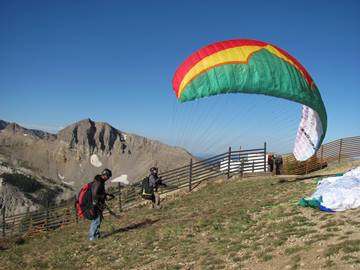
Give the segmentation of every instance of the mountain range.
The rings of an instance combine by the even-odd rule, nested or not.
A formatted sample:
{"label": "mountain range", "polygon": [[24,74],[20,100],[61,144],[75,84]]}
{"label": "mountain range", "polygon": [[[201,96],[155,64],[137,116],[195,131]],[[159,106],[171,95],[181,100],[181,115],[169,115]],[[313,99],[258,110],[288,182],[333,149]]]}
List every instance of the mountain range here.
{"label": "mountain range", "polygon": [[111,169],[113,173],[113,179],[122,175],[127,175],[129,182],[135,182],[148,174],[150,167],[157,166],[161,172],[187,164],[193,156],[182,148],[167,145],[155,140],[121,131],[104,122],[95,122],[90,119],[85,119],[65,127],[56,134],[32,129],[27,129],[17,124],[0,120],[0,204],[5,207],[8,214],[22,212],[26,209],[34,210],[50,202],[57,202],[68,199],[74,196],[83,184],[90,181],[105,168]]}

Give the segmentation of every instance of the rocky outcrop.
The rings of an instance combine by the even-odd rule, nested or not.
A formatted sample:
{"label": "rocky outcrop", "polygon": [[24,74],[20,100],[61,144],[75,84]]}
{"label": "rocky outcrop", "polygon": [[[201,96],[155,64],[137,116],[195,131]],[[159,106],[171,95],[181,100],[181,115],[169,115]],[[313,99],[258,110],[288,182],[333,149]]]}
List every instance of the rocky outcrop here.
{"label": "rocky outcrop", "polygon": [[63,200],[67,200],[72,197],[75,192],[73,188],[62,183],[57,183],[52,180],[37,176],[34,172],[28,169],[20,167],[14,168],[11,167],[2,161],[0,161],[0,208],[5,208],[7,216],[14,214],[22,213],[29,211],[35,210],[41,207],[45,207],[47,204],[58,203]]}

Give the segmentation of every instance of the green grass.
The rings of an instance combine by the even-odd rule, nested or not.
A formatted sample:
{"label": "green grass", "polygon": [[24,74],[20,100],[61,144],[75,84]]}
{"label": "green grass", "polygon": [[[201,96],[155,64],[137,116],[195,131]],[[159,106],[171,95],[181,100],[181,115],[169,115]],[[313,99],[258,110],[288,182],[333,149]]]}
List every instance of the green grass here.
{"label": "green grass", "polygon": [[294,254],[300,251],[305,249],[305,247],[303,246],[296,246],[292,247],[285,249],[285,254],[289,255]]}
{"label": "green grass", "polygon": [[341,252],[347,254],[360,252],[360,240],[346,240],[339,243],[332,245],[328,247],[325,253],[325,256],[329,257],[330,256],[337,254]]}
{"label": "green grass", "polygon": [[[326,232],[327,228],[338,228],[342,230],[348,223],[335,222],[316,210],[301,208],[296,205],[297,199],[312,192],[315,187],[314,183],[303,183],[279,184],[273,179],[258,179],[238,180],[234,179],[220,183],[210,183],[198,191],[179,196],[163,202],[163,209],[153,210],[146,207],[135,208],[121,214],[122,218],[118,220],[112,217],[106,217],[101,228],[104,237],[96,242],[90,242],[88,238],[89,222],[83,222],[65,227],[52,232],[44,233],[39,237],[28,239],[20,245],[5,243],[0,254],[0,269],[82,269],[86,268],[123,269],[225,269],[230,263],[235,270],[242,267],[260,269],[268,263],[279,263],[279,268],[285,263],[290,263],[292,269],[299,269],[302,253],[317,250],[319,241],[338,241],[339,231]],[[350,256],[343,260],[348,264],[356,263],[355,256],[358,252],[359,240],[347,241],[329,246],[325,257],[340,251]],[[356,223],[350,216],[345,216],[346,220]],[[354,235],[350,231],[346,229],[348,237]],[[307,267],[313,262],[306,262]],[[322,221],[326,218],[326,224]]]}
{"label": "green grass", "polygon": [[298,269],[300,268],[300,264],[299,264],[301,260],[301,257],[298,255],[296,255],[292,257],[290,261],[291,268],[289,269]]}

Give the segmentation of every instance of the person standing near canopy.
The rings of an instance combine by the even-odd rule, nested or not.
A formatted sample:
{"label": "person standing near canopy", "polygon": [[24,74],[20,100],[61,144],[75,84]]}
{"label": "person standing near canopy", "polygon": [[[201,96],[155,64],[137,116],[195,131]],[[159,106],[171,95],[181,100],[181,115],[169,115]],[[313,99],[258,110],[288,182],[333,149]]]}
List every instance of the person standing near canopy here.
{"label": "person standing near canopy", "polygon": [[276,175],[280,175],[282,170],[283,160],[281,155],[276,155],[275,160]]}
{"label": "person standing near canopy", "polygon": [[271,172],[273,172],[274,164],[274,156],[273,154],[269,154],[268,156],[268,160],[269,170]]}

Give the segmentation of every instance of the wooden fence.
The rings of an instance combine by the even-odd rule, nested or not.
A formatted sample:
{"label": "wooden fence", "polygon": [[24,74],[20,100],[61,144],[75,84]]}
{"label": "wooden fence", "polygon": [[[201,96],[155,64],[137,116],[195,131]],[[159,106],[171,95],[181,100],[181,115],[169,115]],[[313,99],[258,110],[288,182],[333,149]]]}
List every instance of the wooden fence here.
{"label": "wooden fence", "polygon": [[[166,193],[181,189],[187,189],[189,192],[202,182],[224,175],[229,178],[233,175],[245,175],[262,172],[266,172],[267,168],[266,151],[266,144],[265,142],[263,148],[246,150],[241,150],[233,151],[230,147],[226,153],[220,154],[207,159],[195,162],[191,159],[187,165],[158,174],[168,187],[160,193]],[[43,209],[37,210],[10,216],[6,216],[5,207],[2,208],[1,224],[2,238],[18,235],[31,235],[42,231],[53,230],[71,224],[79,222],[74,205],[75,205],[75,198],[59,205],[48,205]],[[117,189],[114,193],[116,199],[112,201],[111,207],[113,211],[118,212],[132,207],[140,203],[142,200],[140,196],[141,186],[140,182],[124,187],[118,185]],[[104,215],[110,214],[105,210]]]}
{"label": "wooden fence", "polygon": [[355,137],[350,137],[337,140],[331,142],[323,145],[320,148],[314,156],[306,161],[301,162],[297,161],[292,154],[284,156],[283,161],[283,174],[288,174],[301,175],[306,174],[310,172],[318,170],[325,167],[330,163],[335,162],[339,162],[360,157],[360,135]]}

